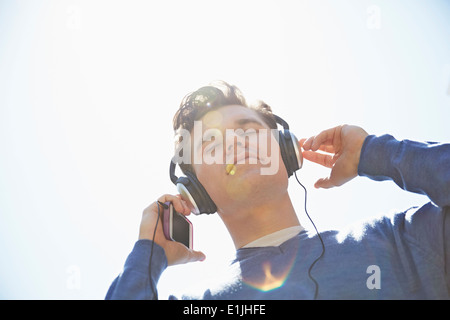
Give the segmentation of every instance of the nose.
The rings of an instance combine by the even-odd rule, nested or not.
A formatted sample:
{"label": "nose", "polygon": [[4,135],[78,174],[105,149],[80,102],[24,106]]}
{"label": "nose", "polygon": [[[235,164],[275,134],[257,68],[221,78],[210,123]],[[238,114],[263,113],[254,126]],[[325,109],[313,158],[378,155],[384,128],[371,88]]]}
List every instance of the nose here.
{"label": "nose", "polygon": [[227,150],[226,148],[227,153],[232,152],[238,148],[238,147],[242,147],[244,146],[241,140],[240,142],[238,138],[236,142],[236,139],[232,139],[234,140],[230,142],[227,145]]}
{"label": "nose", "polygon": [[232,157],[233,157],[243,151],[247,146],[247,145],[243,139],[239,137],[236,137],[232,139],[227,139],[226,149],[225,153],[227,158]]}
{"label": "nose", "polygon": [[225,163],[235,163],[236,159],[236,156],[245,150],[246,144],[246,143],[243,138],[238,136],[233,136],[235,137],[227,137],[226,139],[225,152]]}

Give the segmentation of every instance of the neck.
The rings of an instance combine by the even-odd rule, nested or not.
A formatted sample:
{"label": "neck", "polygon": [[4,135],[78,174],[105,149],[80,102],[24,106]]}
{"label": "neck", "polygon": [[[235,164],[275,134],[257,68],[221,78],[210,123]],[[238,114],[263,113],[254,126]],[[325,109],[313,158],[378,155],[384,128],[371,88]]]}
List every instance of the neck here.
{"label": "neck", "polygon": [[271,233],[287,228],[301,225],[298,219],[289,196],[287,192],[276,198],[271,198],[270,201],[261,204],[247,203],[237,208],[235,207],[229,211],[222,210],[218,213],[226,226],[234,242],[236,250],[255,240]]}

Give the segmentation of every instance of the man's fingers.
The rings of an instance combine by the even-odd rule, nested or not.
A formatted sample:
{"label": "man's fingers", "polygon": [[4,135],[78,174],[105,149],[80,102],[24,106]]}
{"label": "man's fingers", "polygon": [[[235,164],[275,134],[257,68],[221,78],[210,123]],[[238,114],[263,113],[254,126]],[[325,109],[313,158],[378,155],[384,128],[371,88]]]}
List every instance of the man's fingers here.
{"label": "man's fingers", "polygon": [[312,151],[303,151],[303,157],[308,160],[328,168],[332,168],[335,162],[335,157],[327,154],[324,154]]}
{"label": "man's fingers", "polygon": [[321,145],[319,148],[319,150],[324,152],[331,153],[335,153],[335,149],[333,145]]}
{"label": "man's fingers", "polygon": [[299,146],[300,144],[301,148],[307,139],[305,138],[303,138],[299,140]]}
{"label": "man's fingers", "polygon": [[184,200],[182,200],[180,196],[176,195],[165,194],[158,199],[159,201],[164,203],[168,201],[172,203],[175,210],[180,213],[184,215],[188,215],[190,214],[190,210],[187,204]]}
{"label": "man's fingers", "polygon": [[330,132],[329,132],[331,129],[323,131],[322,132],[315,136],[309,138],[304,142],[303,147],[306,151],[307,150],[317,151],[321,145],[326,143],[329,140]]}
{"label": "man's fingers", "polygon": [[323,178],[318,180],[315,184],[315,188],[329,188],[342,185],[357,176],[357,170],[362,146],[368,134],[360,127],[345,125],[341,125],[321,132],[317,135],[302,141],[303,152],[302,153],[305,159],[329,168],[331,169],[329,178]]}
{"label": "man's fingers", "polygon": [[[333,146],[335,150],[339,147],[335,145],[340,139],[336,140],[337,137],[339,137],[342,126],[332,128],[328,129],[321,132],[317,135],[309,138],[304,141],[303,146],[304,150],[310,150],[315,151],[319,150],[323,146]],[[325,151],[328,152],[330,151]]]}
{"label": "man's fingers", "polygon": [[318,180],[317,180],[315,184],[314,185],[315,188],[321,188],[328,189],[334,187],[335,185],[331,182],[330,178],[322,178]]}
{"label": "man's fingers", "polygon": [[[318,150],[329,153],[335,153],[335,149],[333,145],[327,144],[323,144],[322,146],[321,144]],[[300,147],[301,147],[306,151],[311,149],[311,148],[312,139],[311,142],[307,144],[306,143],[307,139],[301,139],[299,142]],[[315,138],[313,137],[309,139],[311,139]]]}
{"label": "man's fingers", "polygon": [[315,137],[311,137],[307,139],[302,139],[300,140],[300,144],[304,150],[310,150],[312,142],[312,141],[314,138]]}

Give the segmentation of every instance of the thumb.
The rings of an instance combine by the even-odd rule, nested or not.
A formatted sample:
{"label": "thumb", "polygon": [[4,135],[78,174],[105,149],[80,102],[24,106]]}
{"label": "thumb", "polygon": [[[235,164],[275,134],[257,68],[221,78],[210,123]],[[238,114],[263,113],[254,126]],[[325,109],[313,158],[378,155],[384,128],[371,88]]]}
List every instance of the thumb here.
{"label": "thumb", "polygon": [[190,262],[200,261],[204,261],[206,258],[205,254],[203,252],[199,251],[190,250],[189,259]]}
{"label": "thumb", "polygon": [[331,188],[335,186],[331,181],[329,177],[325,178],[322,178],[316,181],[316,184],[315,182],[314,187],[318,189],[321,188],[327,189]]}
{"label": "thumb", "polygon": [[184,258],[174,262],[173,264],[178,264],[194,262],[199,261],[204,261],[206,258],[205,254],[204,254],[200,251],[195,251],[191,249],[188,249],[188,251]]}
{"label": "thumb", "polygon": [[195,251],[191,249],[186,248],[185,246],[179,243],[173,242],[175,248],[176,245],[177,249],[176,253],[169,254],[168,255],[166,251],[166,255],[168,260],[168,266],[172,265],[183,264],[191,262],[202,261],[206,259],[206,257],[204,253],[200,251]]}

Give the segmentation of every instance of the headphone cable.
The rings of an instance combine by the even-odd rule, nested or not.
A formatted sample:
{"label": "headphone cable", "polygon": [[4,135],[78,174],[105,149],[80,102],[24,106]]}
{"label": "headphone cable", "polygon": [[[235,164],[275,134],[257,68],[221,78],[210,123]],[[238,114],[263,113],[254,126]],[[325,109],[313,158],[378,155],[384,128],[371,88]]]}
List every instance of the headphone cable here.
{"label": "headphone cable", "polygon": [[159,201],[157,201],[158,215],[156,224],[154,229],[152,241],[151,250],[149,260],[149,280],[151,288],[152,291],[154,295],[153,300],[158,300],[158,295],[157,291],[154,287],[151,276],[151,266],[153,251],[155,240],[154,242],[158,224],[160,219],[160,205],[167,209],[168,206],[166,204]]}
{"label": "headphone cable", "polygon": [[315,285],[314,300],[318,299],[317,298],[319,286],[318,282],[316,280],[311,274],[312,269],[317,262],[324,256],[325,252],[325,246],[322,238],[315,224],[311,218],[307,210],[307,190],[305,187],[299,180],[295,171],[294,173],[295,177],[300,186],[304,189],[305,195],[305,201],[304,206],[305,212],[307,216],[312,224],[320,240],[322,248],[322,251],[319,257],[315,259],[308,269],[308,275]]}
{"label": "headphone cable", "polygon": [[[308,269],[308,275],[315,285],[314,300],[318,299],[317,298],[319,285],[315,278],[312,276],[311,272],[315,264],[324,256],[325,252],[325,246],[322,238],[315,224],[309,214],[307,210],[307,189],[299,180],[295,171],[294,173],[295,177],[300,186],[304,189],[305,195],[305,201],[304,206],[305,212],[307,216],[314,228],[320,240],[322,248],[322,251],[319,257],[315,259]],[[160,210],[159,203],[165,208],[166,206],[163,202],[157,201],[158,212],[158,216],[153,235],[152,242],[151,250],[149,260],[149,280],[152,291],[154,295],[154,300],[158,300],[158,294],[153,285],[151,277],[151,266],[155,236],[160,217]]]}

